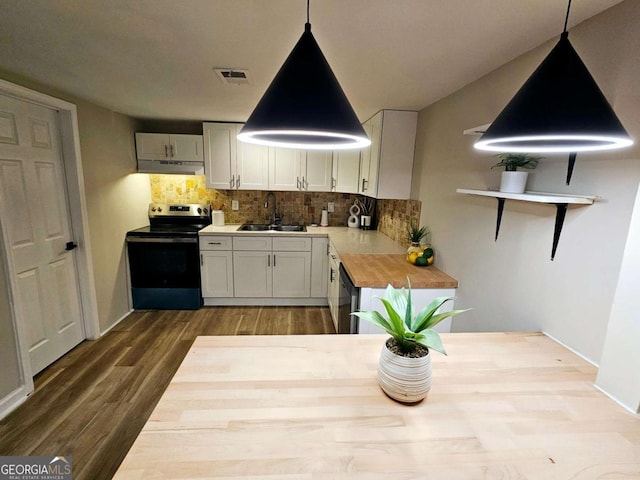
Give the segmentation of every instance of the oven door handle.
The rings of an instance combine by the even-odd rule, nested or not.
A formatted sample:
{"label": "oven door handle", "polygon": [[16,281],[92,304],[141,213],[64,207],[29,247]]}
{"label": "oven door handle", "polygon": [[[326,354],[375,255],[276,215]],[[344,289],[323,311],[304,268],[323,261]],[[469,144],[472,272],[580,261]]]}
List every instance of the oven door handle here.
{"label": "oven door handle", "polygon": [[198,243],[197,237],[189,238],[175,238],[153,237],[127,237],[126,241],[130,243],[193,243]]}

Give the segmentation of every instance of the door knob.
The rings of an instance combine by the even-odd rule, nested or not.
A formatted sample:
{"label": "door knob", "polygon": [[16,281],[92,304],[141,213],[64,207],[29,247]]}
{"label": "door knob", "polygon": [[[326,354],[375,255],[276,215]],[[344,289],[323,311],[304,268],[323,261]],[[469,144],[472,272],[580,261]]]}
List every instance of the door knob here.
{"label": "door knob", "polygon": [[77,244],[76,244],[72,241],[68,242],[67,242],[65,246],[65,250],[69,251],[74,249],[77,248]]}

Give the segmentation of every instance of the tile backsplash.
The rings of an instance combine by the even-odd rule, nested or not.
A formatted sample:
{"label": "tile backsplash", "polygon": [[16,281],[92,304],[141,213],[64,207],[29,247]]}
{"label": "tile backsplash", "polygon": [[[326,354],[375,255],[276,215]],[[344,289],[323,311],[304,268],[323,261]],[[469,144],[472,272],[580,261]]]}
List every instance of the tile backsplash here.
{"label": "tile backsplash", "polygon": [[[174,203],[210,203],[214,209],[223,210],[225,215],[225,222],[230,224],[250,222],[257,223],[269,222],[271,210],[264,207],[268,192],[264,191],[236,190],[216,190],[206,188],[205,177],[201,175],[170,175],[150,174],[151,202]],[[283,222],[290,224],[306,224],[319,223],[322,210],[327,208],[328,202],[334,202],[335,211],[328,214],[329,226],[346,226],[350,208],[356,199],[363,198],[359,195],[328,192],[304,192],[274,191],[279,214],[284,215]],[[377,200],[375,221],[377,220],[379,230],[402,245],[407,245],[406,232],[410,221],[419,222],[421,202],[416,200]],[[232,200],[237,200],[240,208],[236,211],[232,210]]]}

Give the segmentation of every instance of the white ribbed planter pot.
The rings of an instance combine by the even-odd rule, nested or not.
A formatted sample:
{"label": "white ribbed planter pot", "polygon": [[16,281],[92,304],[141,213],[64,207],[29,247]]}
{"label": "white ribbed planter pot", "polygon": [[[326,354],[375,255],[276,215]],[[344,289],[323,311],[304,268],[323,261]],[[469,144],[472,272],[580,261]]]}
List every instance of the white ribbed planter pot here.
{"label": "white ribbed planter pot", "polygon": [[526,184],[528,175],[528,172],[520,171],[503,171],[501,177],[500,188],[500,192],[509,193],[524,193],[526,188]]}
{"label": "white ribbed planter pot", "polygon": [[378,370],[378,382],[382,390],[390,397],[395,400],[405,403],[414,403],[424,399],[427,395],[431,387],[431,378],[432,370],[430,356],[428,353],[425,357],[411,358],[400,356],[395,354],[388,349],[385,340],[381,353]]}

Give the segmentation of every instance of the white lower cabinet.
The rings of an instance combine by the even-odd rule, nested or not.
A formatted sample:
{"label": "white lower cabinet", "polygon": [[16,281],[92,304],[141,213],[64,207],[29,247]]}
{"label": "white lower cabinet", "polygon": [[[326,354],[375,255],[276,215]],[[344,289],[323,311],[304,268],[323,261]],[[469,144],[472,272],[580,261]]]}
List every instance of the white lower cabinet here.
{"label": "white lower cabinet", "polygon": [[200,235],[201,275],[202,292],[205,305],[326,305],[328,268],[327,257],[328,238],[299,235],[261,235],[236,233],[228,235],[210,234]]}
{"label": "white lower cabinet", "polygon": [[271,251],[267,252],[257,251],[233,251],[234,275],[234,285],[235,297],[272,297],[272,276],[271,259],[272,255]]}
{"label": "white lower cabinet", "polygon": [[311,271],[311,252],[273,251],[273,266],[272,270],[273,278],[273,297],[281,298],[302,297],[310,297]]}
{"label": "white lower cabinet", "polygon": [[298,236],[277,238],[257,236],[233,236],[233,252],[234,290],[236,298],[309,298],[311,293],[311,238]]}
{"label": "white lower cabinet", "polygon": [[339,297],[340,293],[339,276],[340,259],[334,246],[329,242],[328,253],[327,298],[331,315],[336,331],[338,331],[338,319]]}
{"label": "white lower cabinet", "polygon": [[327,237],[312,237],[311,264],[311,297],[323,298],[327,298],[328,274],[328,263],[327,258],[329,241]]}
{"label": "white lower cabinet", "polygon": [[231,237],[211,236],[201,236],[199,240],[200,244],[201,274],[202,297],[234,297],[234,276],[233,267],[232,244]]}

